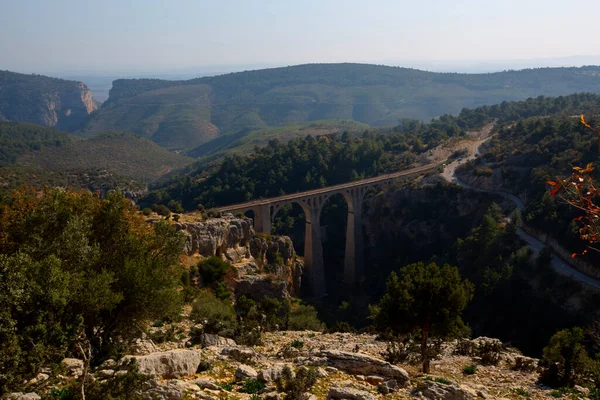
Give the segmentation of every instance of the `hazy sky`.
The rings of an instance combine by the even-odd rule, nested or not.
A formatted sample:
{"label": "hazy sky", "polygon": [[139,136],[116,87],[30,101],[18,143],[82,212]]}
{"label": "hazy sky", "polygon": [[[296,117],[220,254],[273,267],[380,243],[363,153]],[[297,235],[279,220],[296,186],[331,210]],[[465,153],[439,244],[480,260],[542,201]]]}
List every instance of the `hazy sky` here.
{"label": "hazy sky", "polygon": [[207,66],[242,65],[287,65],[311,62],[371,62],[397,65],[403,61],[502,60],[563,57],[577,55],[600,56],[600,24],[596,23],[600,10],[600,0],[590,0],[293,0],[0,0],[0,68],[26,72],[73,70],[153,70]]}

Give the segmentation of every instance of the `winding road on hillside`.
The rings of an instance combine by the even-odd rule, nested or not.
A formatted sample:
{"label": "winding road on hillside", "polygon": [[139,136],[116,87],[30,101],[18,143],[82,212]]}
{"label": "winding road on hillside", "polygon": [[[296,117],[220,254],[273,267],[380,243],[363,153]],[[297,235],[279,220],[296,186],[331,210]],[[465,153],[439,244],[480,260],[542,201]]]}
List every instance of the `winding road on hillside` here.
{"label": "winding road on hillside", "polygon": [[[524,204],[522,200],[516,196],[506,192],[476,188],[460,180],[456,176],[456,168],[463,163],[474,159],[479,155],[481,146],[492,137],[488,136],[471,143],[468,147],[469,151],[469,155],[463,158],[462,161],[455,160],[444,167],[444,171],[441,174],[448,182],[455,183],[464,188],[474,191],[495,194],[501,196],[512,201],[519,212],[524,208]],[[575,280],[598,290],[600,290],[600,281],[589,276],[577,270],[571,265],[560,257],[553,251],[552,254],[551,264],[555,271],[563,275],[569,276]],[[546,245],[537,238],[529,234],[519,227],[516,234],[529,245],[537,255]]]}

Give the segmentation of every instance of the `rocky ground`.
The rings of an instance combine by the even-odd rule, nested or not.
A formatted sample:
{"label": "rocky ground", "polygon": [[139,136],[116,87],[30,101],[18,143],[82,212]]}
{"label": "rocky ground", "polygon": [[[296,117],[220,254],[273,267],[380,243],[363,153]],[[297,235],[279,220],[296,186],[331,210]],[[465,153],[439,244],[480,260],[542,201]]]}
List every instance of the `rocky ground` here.
{"label": "rocky ground", "polygon": [[[432,362],[430,375],[421,373],[418,365],[404,364],[393,365],[383,360],[383,355],[386,351],[386,343],[369,334],[302,332],[284,331],[264,334],[263,345],[252,347],[237,346],[232,340],[206,334],[202,346],[187,347],[187,337],[180,341],[155,345],[148,341],[139,341],[135,355],[128,355],[119,361],[109,360],[93,370],[91,379],[106,380],[125,373],[123,365],[130,359],[135,359],[141,372],[153,378],[145,385],[144,398],[161,400],[182,399],[257,399],[256,395],[241,392],[245,380],[264,382],[264,388],[257,394],[261,399],[274,400],[283,398],[283,393],[278,393],[274,381],[280,377],[285,366],[290,366],[296,373],[303,368],[315,368],[318,382],[302,398],[372,400],[381,398],[398,399],[420,398],[425,399],[541,399],[556,398],[556,392],[537,384],[536,360],[524,357],[514,350],[505,348],[495,339],[480,338],[460,343],[455,342],[445,346],[441,358]],[[37,393],[11,395],[13,399],[35,399],[52,388],[60,388],[66,381],[79,377],[83,371],[83,361],[74,359],[66,359],[62,361],[63,375],[40,374],[31,384]],[[462,368],[472,364],[477,366],[474,374],[464,374]],[[485,347],[503,350],[486,354],[476,351]],[[586,389],[580,388],[580,397],[585,398]],[[455,354],[460,350],[463,354],[471,351],[471,356]]]}

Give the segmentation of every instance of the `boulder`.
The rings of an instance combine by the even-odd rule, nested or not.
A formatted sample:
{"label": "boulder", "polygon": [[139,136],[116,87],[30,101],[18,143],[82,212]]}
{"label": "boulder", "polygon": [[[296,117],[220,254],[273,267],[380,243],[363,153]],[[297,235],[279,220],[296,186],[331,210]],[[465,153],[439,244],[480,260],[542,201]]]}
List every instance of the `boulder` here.
{"label": "boulder", "polygon": [[398,390],[398,385],[397,380],[393,379],[388,381],[380,383],[378,387],[379,392],[383,394],[387,394],[395,392]]}
{"label": "boulder", "polygon": [[236,346],[236,342],[232,339],[212,334],[203,333],[200,339],[200,342],[203,347],[214,346]]}
{"label": "boulder", "polygon": [[200,378],[194,381],[194,383],[198,386],[203,389],[217,390],[221,390],[221,389],[213,380],[206,378]]}
{"label": "boulder", "polygon": [[148,340],[141,339],[137,339],[130,347],[131,355],[145,355],[153,353],[159,351],[152,341]]}
{"label": "boulder", "polygon": [[242,346],[230,346],[224,348],[221,352],[222,355],[225,355],[239,362],[244,363],[248,362],[254,359],[256,355],[255,351],[250,348]]}
{"label": "boulder", "polygon": [[83,374],[83,370],[84,364],[83,360],[72,358],[66,358],[61,361],[61,365],[66,368],[68,375],[79,377]]}
{"label": "boulder", "polygon": [[257,373],[255,369],[247,365],[246,365],[241,364],[237,369],[235,373],[235,377],[236,381],[242,381],[246,379],[256,379],[257,377]]}
{"label": "boulder", "polygon": [[150,388],[143,392],[141,396],[145,399],[158,400],[181,400],[185,398],[195,398],[202,390],[196,385],[190,382],[175,379],[161,382],[154,380],[150,381]]}
{"label": "boulder", "polygon": [[348,387],[331,387],[327,396],[328,399],[338,399],[361,400],[376,400],[377,398],[375,395],[369,392]]}
{"label": "boulder", "polygon": [[124,357],[124,363],[128,363],[130,359],[136,360],[140,373],[150,375],[154,377],[171,378],[176,378],[195,374],[201,361],[201,352],[197,350],[176,349],[175,350],[153,353],[148,355],[140,356],[128,356]]}
{"label": "boulder", "polygon": [[329,365],[350,374],[357,375],[378,375],[395,379],[398,383],[402,387],[408,384],[409,380],[409,375],[405,370],[389,363],[383,360],[365,354],[340,351],[336,350],[324,350],[320,354],[327,358]]}
{"label": "boulder", "polygon": [[117,366],[118,365],[116,361],[112,359],[108,359],[103,362],[102,362],[98,368],[99,369],[101,370],[106,369],[115,369]]}
{"label": "boulder", "polygon": [[105,370],[100,370],[96,372],[96,376],[99,378],[109,378],[113,376],[115,372],[114,370],[108,369],[103,369]]}
{"label": "boulder", "polygon": [[11,393],[7,395],[4,397],[5,399],[16,400],[41,400],[41,397],[37,394],[32,392],[28,393],[16,392],[15,393]]}
{"label": "boulder", "polygon": [[236,280],[235,293],[236,298],[244,296],[256,301],[259,301],[266,296],[277,299],[287,299],[291,297],[290,292],[290,286],[288,282],[288,277],[282,274],[277,274],[278,279],[273,279],[273,276],[261,275],[245,275],[241,276]]}
{"label": "boulder", "polygon": [[257,379],[261,380],[268,383],[275,381],[280,378],[285,367],[289,367],[292,371],[293,376],[294,374],[292,365],[286,364],[277,364],[270,367],[260,371],[257,376]]}
{"label": "boulder", "polygon": [[475,398],[470,392],[454,384],[445,384],[429,380],[421,381],[417,386],[417,389],[415,389],[415,393],[421,393],[425,398],[435,400],[474,400]]}

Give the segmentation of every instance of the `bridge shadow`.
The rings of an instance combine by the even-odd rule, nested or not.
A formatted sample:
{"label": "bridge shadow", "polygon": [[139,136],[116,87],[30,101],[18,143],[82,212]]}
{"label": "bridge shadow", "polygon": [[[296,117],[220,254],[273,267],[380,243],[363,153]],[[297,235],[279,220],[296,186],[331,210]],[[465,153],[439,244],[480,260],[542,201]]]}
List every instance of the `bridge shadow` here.
{"label": "bridge shadow", "polygon": [[282,235],[289,236],[293,243],[296,254],[304,257],[306,216],[302,207],[297,203],[289,203],[280,208],[273,218],[271,233],[274,235]]}

